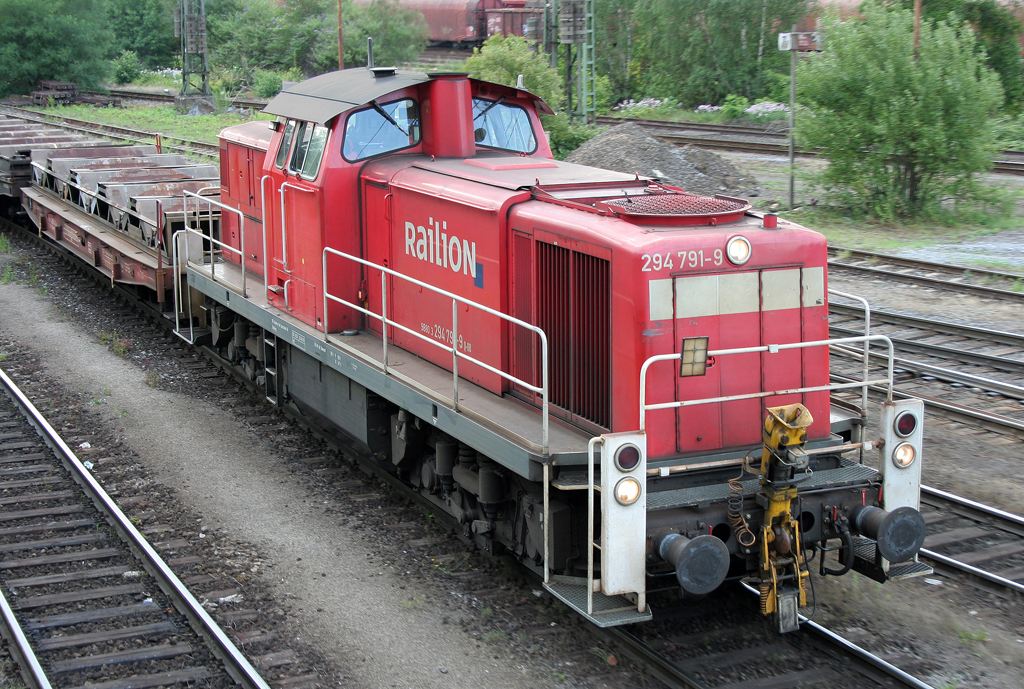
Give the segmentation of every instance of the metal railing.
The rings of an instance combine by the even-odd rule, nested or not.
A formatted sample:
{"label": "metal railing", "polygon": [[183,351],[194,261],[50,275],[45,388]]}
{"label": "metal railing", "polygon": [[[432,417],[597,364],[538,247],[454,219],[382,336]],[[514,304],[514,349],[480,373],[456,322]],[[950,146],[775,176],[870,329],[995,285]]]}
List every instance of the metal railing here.
{"label": "metal railing", "polygon": [[[479,366],[513,383],[542,396],[542,450],[544,455],[548,454],[549,446],[548,340],[542,329],[496,310],[362,258],[329,248],[323,248],[323,277],[324,295],[323,310],[324,318],[323,329],[325,342],[329,338],[328,300],[344,305],[381,322],[383,357],[382,364],[384,375],[391,375],[388,364],[388,353],[389,327],[400,330],[452,354],[453,394],[452,400],[455,411],[459,410],[458,367],[460,358]],[[487,313],[536,333],[541,339],[542,382],[539,387],[525,381],[458,350],[458,308],[460,304]],[[388,317],[387,280],[389,275],[452,300],[452,311],[451,346],[431,338]],[[333,255],[381,272],[381,314],[376,313],[360,305],[331,294],[328,289],[327,255]]]}
{"label": "metal railing", "polygon": [[[201,241],[210,241],[211,245],[239,254],[242,276],[241,294],[247,299],[246,286],[244,242],[244,225],[240,225],[242,232],[241,248],[237,249],[213,237],[202,232],[200,224],[198,229],[188,226],[186,211],[186,222],[183,228],[172,235],[172,265],[174,270],[175,318],[175,333],[190,344],[194,344],[195,338],[191,305],[191,300],[187,300],[189,337],[183,334],[180,321],[186,305],[183,301],[182,272],[181,254],[179,247],[184,238],[184,266],[191,265],[201,272],[205,272],[201,264],[193,262],[189,254],[188,235],[196,235]],[[216,284],[223,284],[233,291],[237,290],[234,285],[217,280],[214,251],[211,247],[210,256],[210,279]],[[216,202],[210,202],[240,215],[240,222],[244,222],[244,216],[237,210]]]}
{"label": "metal railing", "polygon": [[[864,337],[870,336],[871,320],[871,313],[870,304],[865,298],[829,288],[828,293],[843,298],[859,302],[863,307],[865,316],[864,321]],[[863,354],[864,358],[863,367],[863,377],[866,381],[869,371],[869,357],[870,343],[866,340],[863,344]],[[868,398],[868,386],[864,385],[862,389],[861,404],[862,416],[866,413]]]}
{"label": "metal railing", "polygon": [[287,273],[291,273],[288,264],[285,201],[285,189],[288,188],[309,193],[315,193],[316,189],[311,189],[287,182],[283,182],[279,188],[280,200],[282,253],[282,269]]}
{"label": "metal railing", "polygon": [[646,413],[652,410],[665,409],[770,397],[792,394],[799,394],[857,388],[864,388],[871,385],[885,385],[887,389],[887,400],[891,402],[893,391],[893,365],[894,349],[891,340],[882,334],[786,344],[708,351],[707,356],[719,357],[736,354],[755,353],[767,353],[772,354],[786,350],[859,343],[881,342],[886,344],[888,349],[887,378],[881,379],[832,384],[700,399],[647,404],[646,399],[646,385],[647,373],[651,365],[663,361],[680,360],[683,352],[652,356],[645,361],[641,369],[640,380],[640,431],[644,431],[646,424]]}
{"label": "metal railing", "polygon": [[[222,248],[226,248],[240,256],[241,279],[241,292],[243,297],[248,298],[245,262],[246,258],[245,249],[245,235],[244,214],[238,209],[233,208],[221,202],[200,196],[203,191],[221,188],[219,186],[202,188],[197,192],[183,191],[184,216],[185,230],[199,234],[205,239]],[[212,237],[213,218],[212,211],[212,206],[237,214],[239,221],[240,248],[236,249],[225,243]],[[201,230],[202,226],[199,205],[202,201],[210,206],[208,218],[208,224],[211,234],[206,236]],[[197,199],[196,210],[197,226],[193,229],[189,224],[189,213],[188,200],[189,196]],[[216,273],[214,265],[214,253],[211,249],[210,270],[212,282],[217,282]],[[186,261],[188,261],[188,253],[186,244]]]}

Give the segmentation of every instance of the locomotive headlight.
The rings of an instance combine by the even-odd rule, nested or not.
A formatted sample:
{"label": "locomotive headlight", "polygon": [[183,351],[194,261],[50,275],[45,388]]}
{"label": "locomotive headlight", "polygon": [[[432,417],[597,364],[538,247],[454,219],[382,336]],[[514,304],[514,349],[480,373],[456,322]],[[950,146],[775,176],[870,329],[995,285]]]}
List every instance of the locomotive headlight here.
{"label": "locomotive headlight", "polygon": [[900,443],[894,450],[892,454],[893,461],[898,467],[905,468],[910,466],[916,458],[916,450],[911,443]]}
{"label": "locomotive headlight", "polygon": [[616,500],[623,505],[630,505],[637,501],[641,494],[641,487],[639,481],[632,477],[627,477],[620,480],[615,486],[614,493]]}
{"label": "locomotive headlight", "polygon": [[726,254],[730,262],[736,265],[743,265],[750,259],[752,252],[752,248],[750,242],[745,238],[741,236],[737,236],[730,239],[727,244],[726,250]]}

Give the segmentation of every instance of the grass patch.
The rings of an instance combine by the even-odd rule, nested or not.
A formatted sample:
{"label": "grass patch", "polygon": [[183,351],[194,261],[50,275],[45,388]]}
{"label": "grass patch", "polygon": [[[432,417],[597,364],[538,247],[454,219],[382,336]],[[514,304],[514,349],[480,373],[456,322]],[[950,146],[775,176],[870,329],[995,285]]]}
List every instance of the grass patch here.
{"label": "grass patch", "polygon": [[213,144],[217,143],[217,135],[225,128],[255,119],[270,120],[272,116],[259,113],[250,116],[237,113],[218,113],[209,115],[189,116],[180,114],[171,106],[156,106],[132,105],[120,108],[98,108],[86,105],[48,108],[42,110],[50,115],[76,119],[157,133],[167,137]]}
{"label": "grass patch", "polygon": [[488,632],[483,638],[486,643],[493,644],[505,643],[508,639],[508,634],[499,630],[493,630]]}
{"label": "grass patch", "polygon": [[0,253],[10,253],[12,250],[12,245],[9,237],[5,233],[0,233]]}
{"label": "grass patch", "polygon": [[995,233],[1003,229],[1018,229],[1021,223],[1018,218],[983,217],[977,222],[946,225],[928,221],[904,222],[882,222],[866,219],[857,219],[841,215],[828,209],[812,208],[783,213],[782,217],[824,234],[829,244],[852,249],[862,249],[884,253],[903,249],[918,248],[945,243],[956,243],[974,237]]}

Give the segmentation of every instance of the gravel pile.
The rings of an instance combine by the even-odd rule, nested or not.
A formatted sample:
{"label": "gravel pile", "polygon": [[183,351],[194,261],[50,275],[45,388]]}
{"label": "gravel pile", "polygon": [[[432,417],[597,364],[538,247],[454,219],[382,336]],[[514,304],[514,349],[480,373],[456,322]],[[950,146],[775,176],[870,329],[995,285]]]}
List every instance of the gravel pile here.
{"label": "gravel pile", "polygon": [[666,183],[694,193],[710,195],[721,193],[745,196],[758,196],[757,181],[752,177],[743,173],[733,164],[713,153],[691,147],[675,148],[662,143],[648,134],[640,125],[626,123],[614,127],[584,144],[567,158],[568,162],[592,166],[632,174],[655,177]]}

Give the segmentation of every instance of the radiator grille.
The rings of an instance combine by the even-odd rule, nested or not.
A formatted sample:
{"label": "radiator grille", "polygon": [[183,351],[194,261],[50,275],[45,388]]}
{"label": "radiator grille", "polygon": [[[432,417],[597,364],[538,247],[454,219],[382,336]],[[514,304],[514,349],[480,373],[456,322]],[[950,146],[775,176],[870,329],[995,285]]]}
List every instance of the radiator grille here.
{"label": "radiator grille", "polygon": [[547,333],[549,340],[549,378],[551,403],[569,412],[570,419],[585,420],[604,428],[610,428],[610,275],[609,262],[591,255],[542,242],[536,242],[537,324]]}
{"label": "radiator grille", "polygon": [[576,307],[574,317],[573,360],[573,412],[603,427],[610,427],[610,347],[609,262],[587,254],[577,252],[573,254],[574,303]]}

